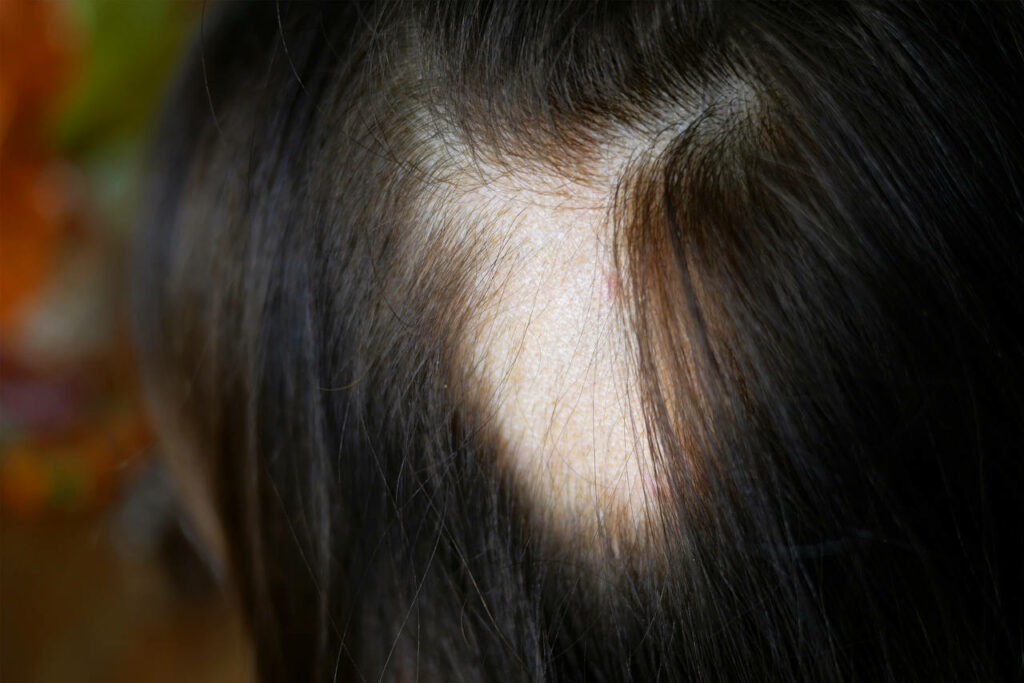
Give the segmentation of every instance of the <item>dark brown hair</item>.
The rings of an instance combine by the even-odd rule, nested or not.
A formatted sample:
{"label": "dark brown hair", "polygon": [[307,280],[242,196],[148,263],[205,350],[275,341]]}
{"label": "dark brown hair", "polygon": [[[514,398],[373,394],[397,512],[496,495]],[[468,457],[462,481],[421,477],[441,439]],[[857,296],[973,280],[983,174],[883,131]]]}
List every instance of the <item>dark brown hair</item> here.
{"label": "dark brown hair", "polygon": [[[231,572],[248,614],[263,680],[1006,680],[1023,675],[1024,351],[1024,135],[1018,121],[1024,82],[1024,9],[1020,3],[786,3],[681,1],[650,3],[234,3],[208,11],[157,136],[154,189],[138,244],[137,338],[160,427],[216,509]],[[485,191],[502,200],[510,179],[570,203],[597,187],[612,189],[596,214],[607,224],[622,350],[636,393],[639,467],[656,484],[639,527],[613,514],[551,514],[506,466],[517,447],[498,417],[506,398],[481,379],[483,362],[469,350],[506,272],[492,257],[501,211],[451,209]]]}

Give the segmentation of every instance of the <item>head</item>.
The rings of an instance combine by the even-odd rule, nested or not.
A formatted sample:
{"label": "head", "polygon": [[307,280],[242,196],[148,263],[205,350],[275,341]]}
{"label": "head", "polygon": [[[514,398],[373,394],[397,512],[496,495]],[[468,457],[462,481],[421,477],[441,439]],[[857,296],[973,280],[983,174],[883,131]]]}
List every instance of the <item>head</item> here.
{"label": "head", "polygon": [[704,2],[655,3],[236,3],[210,10],[172,94],[157,140],[154,187],[138,247],[136,332],[155,416],[189,496],[204,514],[248,615],[263,679],[509,680],[814,680],[1003,679],[1022,667],[1022,485],[1024,481],[1024,213],[1024,134],[1016,122],[1024,78],[1024,9],[1021,5]]}

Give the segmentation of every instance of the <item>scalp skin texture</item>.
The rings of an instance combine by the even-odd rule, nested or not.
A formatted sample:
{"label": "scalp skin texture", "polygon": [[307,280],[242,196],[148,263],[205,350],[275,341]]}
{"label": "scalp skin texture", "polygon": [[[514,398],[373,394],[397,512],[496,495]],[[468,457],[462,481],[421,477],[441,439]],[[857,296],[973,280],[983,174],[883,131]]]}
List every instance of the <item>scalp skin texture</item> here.
{"label": "scalp skin texture", "polygon": [[153,182],[139,234],[134,285],[136,334],[149,399],[172,466],[246,613],[263,681],[1002,681],[1024,677],[1023,519],[1024,451],[1024,135],[1018,123],[1024,80],[1024,6],[1020,3],[781,3],[739,0],[643,2],[282,2],[211,4],[170,95],[153,150]]}

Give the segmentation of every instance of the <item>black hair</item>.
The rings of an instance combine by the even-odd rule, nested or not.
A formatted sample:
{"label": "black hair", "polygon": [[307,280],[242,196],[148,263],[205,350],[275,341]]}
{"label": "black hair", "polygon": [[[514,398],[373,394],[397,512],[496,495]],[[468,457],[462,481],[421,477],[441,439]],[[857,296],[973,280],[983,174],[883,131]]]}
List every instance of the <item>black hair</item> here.
{"label": "black hair", "polygon": [[[1024,86],[1024,4],[1015,3],[787,3],[681,0],[674,2],[231,3],[206,12],[194,48],[171,94],[154,155],[155,183],[139,240],[136,283],[137,340],[160,429],[216,514],[231,577],[246,610],[262,680],[1009,680],[1024,676],[1022,490],[1024,483],[1024,134],[1017,120]],[[613,316],[606,335],[621,360],[633,447],[624,457],[645,483],[639,501],[610,492],[578,497],[555,470],[530,471],[515,420],[547,420],[537,409],[508,412],[516,379],[492,363],[487,338],[504,339],[504,301],[523,295],[506,284],[526,258],[516,245],[521,225],[505,204],[517,192],[604,227]],[[575,233],[562,233],[545,254],[574,248]],[[559,294],[537,288],[533,304]]]}

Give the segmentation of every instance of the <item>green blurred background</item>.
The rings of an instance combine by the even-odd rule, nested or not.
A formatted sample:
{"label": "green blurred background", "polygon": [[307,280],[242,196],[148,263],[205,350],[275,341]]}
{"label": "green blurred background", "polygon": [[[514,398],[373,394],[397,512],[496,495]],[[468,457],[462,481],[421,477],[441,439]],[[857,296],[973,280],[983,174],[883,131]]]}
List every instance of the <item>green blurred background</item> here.
{"label": "green blurred background", "polygon": [[0,0],[0,681],[249,681],[249,654],[238,616],[178,509],[139,397],[126,315],[127,264],[132,228],[145,187],[145,157],[154,118],[180,55],[207,8],[202,3],[179,0]]}

